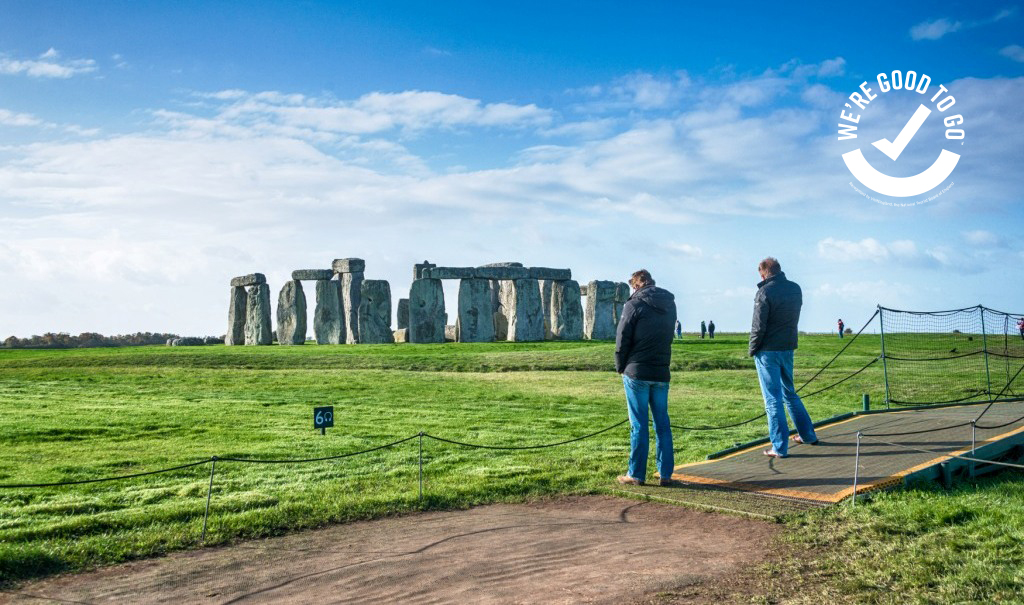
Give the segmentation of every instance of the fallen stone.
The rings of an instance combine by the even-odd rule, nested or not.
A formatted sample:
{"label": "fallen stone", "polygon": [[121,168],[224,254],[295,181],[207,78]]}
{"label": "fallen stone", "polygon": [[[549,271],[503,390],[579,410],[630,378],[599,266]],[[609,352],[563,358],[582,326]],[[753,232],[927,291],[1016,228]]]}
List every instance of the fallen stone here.
{"label": "fallen stone", "polygon": [[409,298],[399,298],[397,305],[397,329],[405,329],[409,327]]}
{"label": "fallen stone", "polygon": [[492,342],[494,338],[494,315],[492,310],[491,291],[490,281],[483,279],[463,279],[460,283],[458,303],[457,338],[459,342]]}
{"label": "fallen stone", "polygon": [[616,283],[609,281],[598,280],[589,282],[587,290],[587,303],[584,316],[584,335],[587,339],[596,340],[614,339],[616,335],[615,303],[616,289]]}
{"label": "fallen stone", "polygon": [[582,294],[579,284],[574,280],[560,280],[551,282],[551,296],[549,321],[552,340],[582,340],[584,331],[584,316],[581,298]]}
{"label": "fallen stone", "polygon": [[361,293],[361,287],[364,277],[362,272],[340,274],[341,306],[346,343],[353,344],[359,343],[358,315]]}
{"label": "fallen stone", "polygon": [[559,269],[539,267],[529,267],[529,277],[533,279],[552,280],[567,280],[572,278],[571,271],[570,269]]}
{"label": "fallen stone", "polygon": [[277,309],[277,340],[280,345],[300,345],[305,343],[306,337],[306,317],[307,313],[306,302],[301,282],[293,279],[285,283],[279,294]]}
{"label": "fallen stone", "polygon": [[477,276],[477,269],[473,267],[434,267],[425,270],[425,276],[432,279],[470,279]]}
{"label": "fallen stone", "polygon": [[334,273],[339,273],[343,274],[348,273],[361,273],[365,271],[365,260],[357,258],[348,258],[344,259],[335,259],[332,263],[332,269]]}
{"label": "fallen stone", "polygon": [[458,326],[454,324],[447,324],[445,327],[445,342],[456,342],[458,339]]}
{"label": "fallen stone", "polygon": [[250,286],[247,291],[246,304],[245,345],[268,345],[272,343],[271,308],[269,286],[264,283]]}
{"label": "fallen stone", "polygon": [[394,343],[408,343],[408,328],[402,328],[394,331]]}
{"label": "fallen stone", "polygon": [[225,345],[243,345],[245,341],[246,304],[247,296],[245,288],[240,286],[232,286],[230,295],[228,325],[225,341]]}
{"label": "fallen stone", "polygon": [[394,342],[391,326],[392,311],[390,285],[386,280],[364,280],[361,285],[361,292],[358,313],[359,343],[368,344],[382,344]]}
{"label": "fallen stone", "polygon": [[502,306],[508,319],[507,340],[518,342],[542,341],[544,337],[543,309],[538,281],[531,279],[517,279],[502,283]]}
{"label": "fallen stone", "polygon": [[340,282],[336,280],[316,280],[316,306],[314,312],[314,335],[318,344],[345,344],[345,327],[342,317],[340,298]]}
{"label": "fallen stone", "polygon": [[245,287],[262,284],[266,283],[265,275],[260,273],[246,275],[232,278],[230,284],[232,287]]}
{"label": "fallen stone", "polygon": [[501,280],[526,279],[530,278],[530,273],[529,269],[522,267],[507,266],[505,267],[478,267],[476,273],[475,277],[481,278]]}
{"label": "fallen stone", "polygon": [[334,271],[330,269],[306,269],[304,270],[297,270],[293,271],[291,276],[293,280],[329,280],[333,278]]}
{"label": "fallen stone", "polygon": [[413,343],[443,343],[445,336],[445,310],[443,286],[441,280],[424,278],[413,281],[410,289],[409,304],[409,315],[408,342]]}

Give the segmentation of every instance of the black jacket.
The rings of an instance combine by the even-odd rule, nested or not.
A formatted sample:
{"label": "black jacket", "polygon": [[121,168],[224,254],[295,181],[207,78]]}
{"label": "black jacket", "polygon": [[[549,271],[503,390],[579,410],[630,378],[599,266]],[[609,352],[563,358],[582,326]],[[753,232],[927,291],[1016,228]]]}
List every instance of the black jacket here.
{"label": "black jacket", "polygon": [[636,291],[625,303],[617,329],[616,344],[616,370],[634,379],[667,383],[670,379],[671,346],[673,341],[673,330],[677,317],[674,295],[666,290],[653,286],[649,286]]}
{"label": "black jacket", "polygon": [[787,279],[783,271],[766,279],[758,284],[758,290],[755,296],[753,317],[749,343],[749,356],[761,351],[783,351],[796,349],[798,340],[798,325],[802,301],[802,291],[798,284]]}

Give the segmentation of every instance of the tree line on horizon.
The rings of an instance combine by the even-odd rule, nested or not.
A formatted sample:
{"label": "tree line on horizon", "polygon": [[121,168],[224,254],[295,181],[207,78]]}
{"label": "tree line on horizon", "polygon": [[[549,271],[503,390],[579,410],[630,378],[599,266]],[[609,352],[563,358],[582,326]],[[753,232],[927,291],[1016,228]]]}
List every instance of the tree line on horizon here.
{"label": "tree line on horizon", "polygon": [[63,332],[55,333],[49,332],[42,335],[34,335],[30,337],[21,338],[11,335],[2,342],[2,348],[14,349],[19,348],[38,348],[43,349],[109,347],[137,346],[165,344],[170,340],[179,338],[177,334],[165,333],[139,332],[130,334],[107,336],[98,333],[84,332],[76,336]]}

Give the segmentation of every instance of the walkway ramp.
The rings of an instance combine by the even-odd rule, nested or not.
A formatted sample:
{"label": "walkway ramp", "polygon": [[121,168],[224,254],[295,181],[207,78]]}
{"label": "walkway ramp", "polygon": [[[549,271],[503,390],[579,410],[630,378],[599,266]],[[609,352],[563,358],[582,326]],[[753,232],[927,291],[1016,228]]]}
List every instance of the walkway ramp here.
{"label": "walkway ramp", "polygon": [[[857,433],[862,431],[857,493],[898,485],[916,479],[949,479],[954,474],[970,469],[971,462],[950,458],[957,455],[971,456],[973,431],[969,421],[976,419],[987,403],[860,414],[816,428],[820,443],[814,446],[791,443],[788,457],[784,459],[768,458],[761,453],[768,447],[767,441],[710,460],[677,466],[673,478],[684,482],[823,503],[836,503],[853,494]],[[975,458],[992,460],[1020,454],[1024,449],[1024,400],[994,404],[978,424],[975,435]],[[908,435],[890,434],[932,430],[939,430]]]}

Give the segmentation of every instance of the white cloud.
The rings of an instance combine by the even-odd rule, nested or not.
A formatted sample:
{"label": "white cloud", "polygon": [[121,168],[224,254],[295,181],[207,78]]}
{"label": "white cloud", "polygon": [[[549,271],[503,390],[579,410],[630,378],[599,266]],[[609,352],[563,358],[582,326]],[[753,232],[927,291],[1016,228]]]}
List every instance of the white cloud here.
{"label": "white cloud", "polygon": [[13,126],[37,126],[43,123],[39,118],[30,114],[13,112],[12,111],[0,108],[0,125]]}
{"label": "white cloud", "polygon": [[1024,62],[1024,47],[1017,44],[1014,44],[1003,47],[1000,51],[1000,55],[1001,55],[1017,62]]}
{"label": "white cloud", "polygon": [[972,245],[982,247],[1003,247],[1007,245],[1003,238],[989,231],[983,230],[973,230],[962,233],[966,242]]}
{"label": "white cloud", "polygon": [[703,256],[703,252],[700,247],[684,243],[668,243],[665,247],[676,255],[684,258],[693,259],[701,258]]}
{"label": "white cloud", "polygon": [[942,18],[931,21],[926,21],[913,26],[910,30],[911,38],[916,41],[923,40],[937,40],[950,33],[958,31],[964,26],[960,21],[952,21],[946,18]]}
{"label": "white cloud", "polygon": [[59,61],[60,55],[55,49],[51,48],[36,59],[20,60],[0,55],[0,74],[15,75],[24,75],[37,78],[60,78],[65,79],[80,74],[94,72],[97,68],[94,59],[76,59],[63,62]]}

